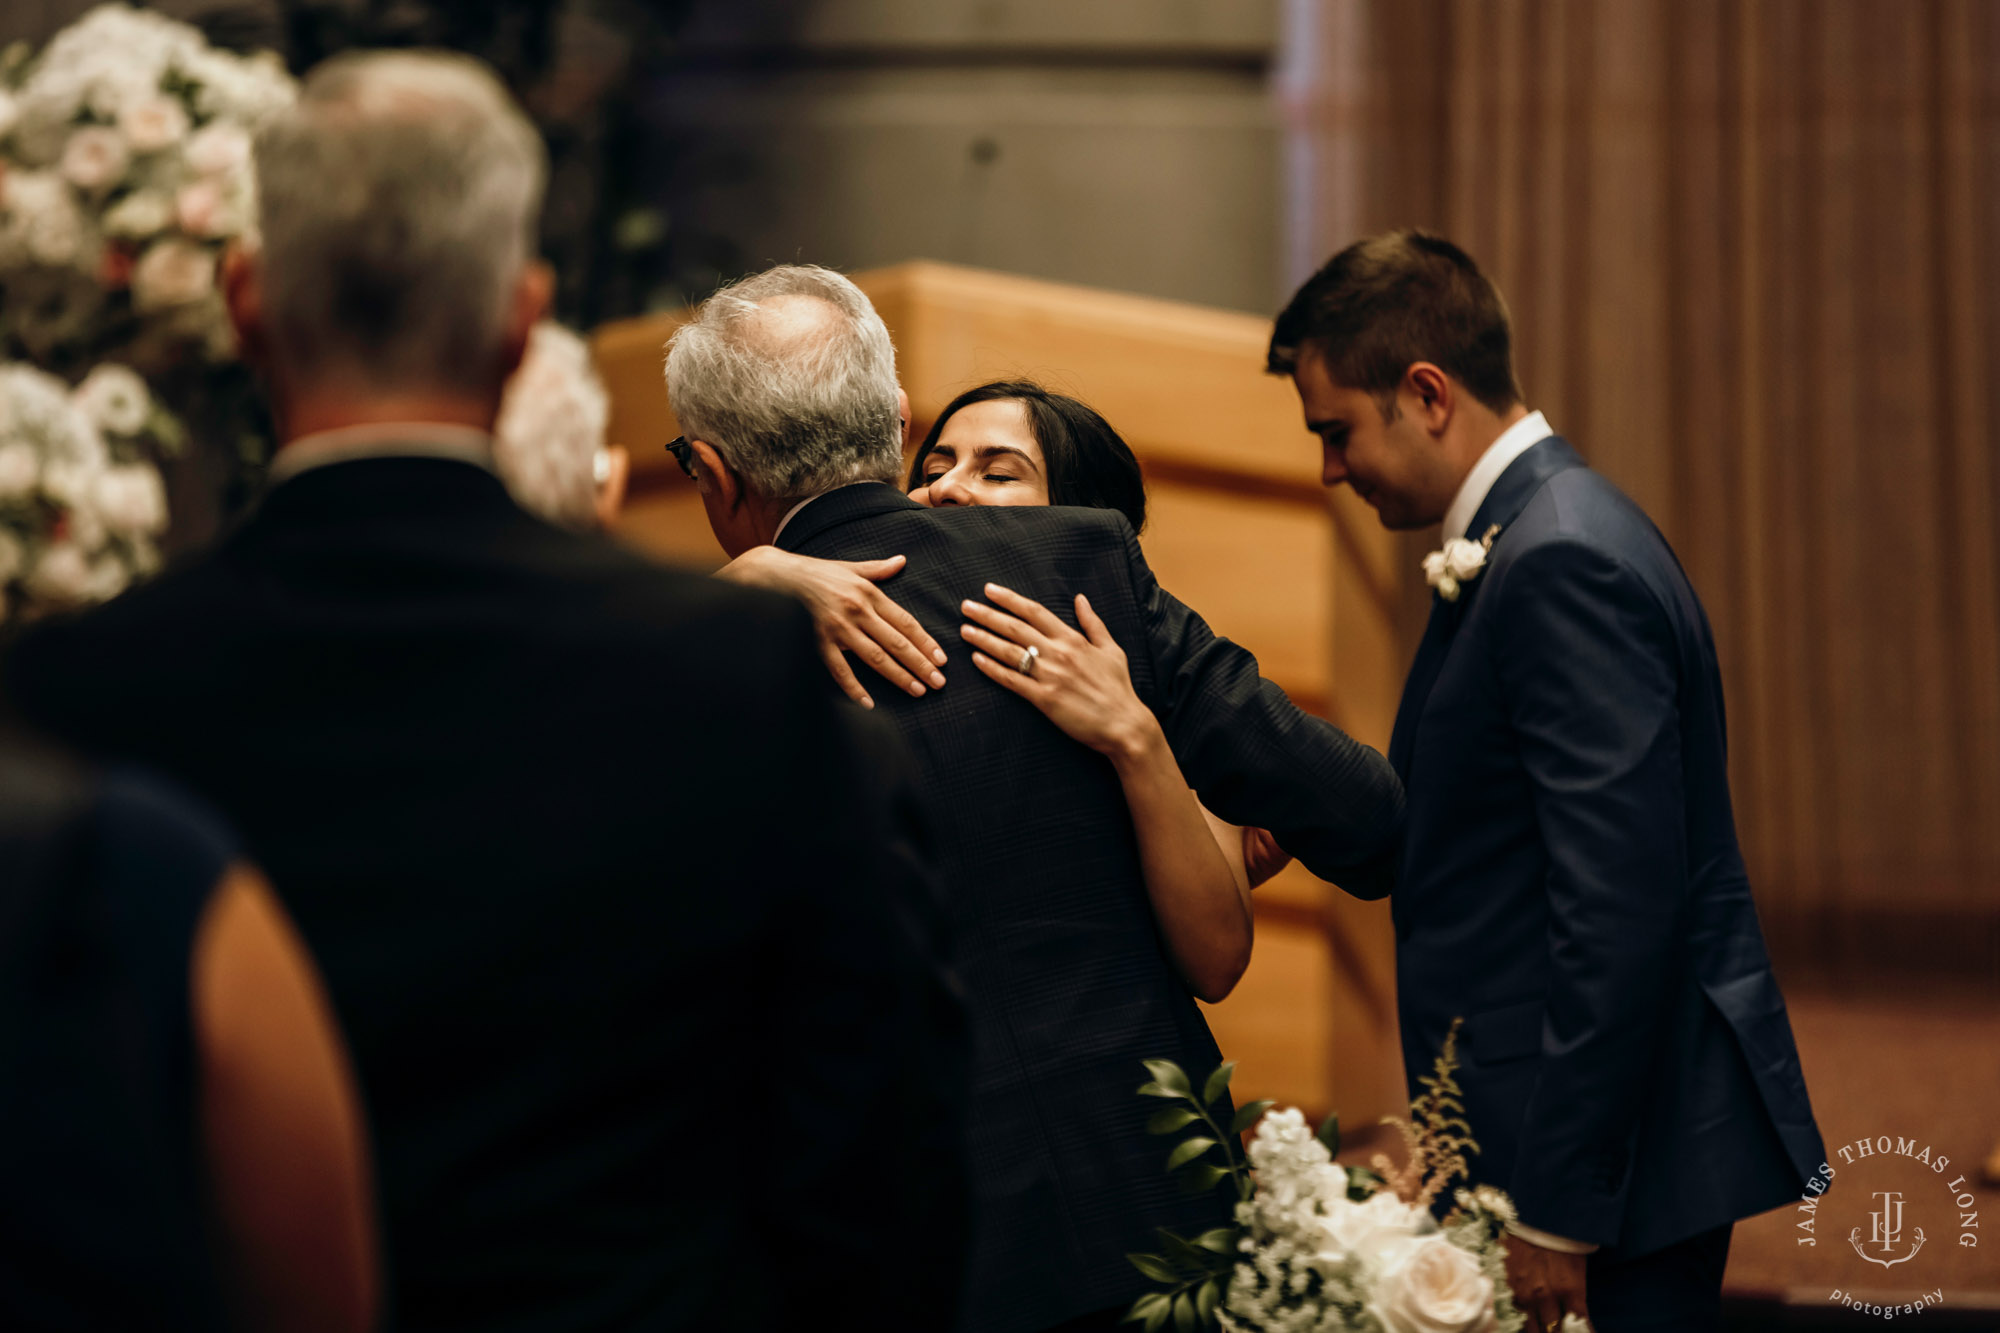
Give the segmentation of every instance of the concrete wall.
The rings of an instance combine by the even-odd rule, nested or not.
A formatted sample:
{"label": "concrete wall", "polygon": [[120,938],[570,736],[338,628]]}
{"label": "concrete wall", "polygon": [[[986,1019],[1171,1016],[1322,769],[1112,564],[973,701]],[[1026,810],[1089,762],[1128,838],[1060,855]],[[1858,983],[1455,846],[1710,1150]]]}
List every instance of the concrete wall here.
{"label": "concrete wall", "polygon": [[746,4],[709,0],[696,6],[676,60],[646,91],[646,119],[676,143],[663,190],[673,223],[732,243],[717,269],[799,259],[858,269],[921,256],[1268,314],[1279,298],[1279,145],[1268,89],[1278,33],[1273,0],[777,0]]}

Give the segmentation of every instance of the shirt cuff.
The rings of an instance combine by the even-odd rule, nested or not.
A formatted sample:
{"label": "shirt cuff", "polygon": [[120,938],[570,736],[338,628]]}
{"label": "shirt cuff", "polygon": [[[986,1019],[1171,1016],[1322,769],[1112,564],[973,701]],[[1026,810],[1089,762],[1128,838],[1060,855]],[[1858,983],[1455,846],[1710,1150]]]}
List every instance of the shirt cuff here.
{"label": "shirt cuff", "polygon": [[1541,1248],[1561,1253],[1581,1255],[1593,1253],[1601,1247],[1596,1243],[1578,1241],[1559,1236],[1528,1226],[1517,1221],[1506,1222],[1507,1232]]}

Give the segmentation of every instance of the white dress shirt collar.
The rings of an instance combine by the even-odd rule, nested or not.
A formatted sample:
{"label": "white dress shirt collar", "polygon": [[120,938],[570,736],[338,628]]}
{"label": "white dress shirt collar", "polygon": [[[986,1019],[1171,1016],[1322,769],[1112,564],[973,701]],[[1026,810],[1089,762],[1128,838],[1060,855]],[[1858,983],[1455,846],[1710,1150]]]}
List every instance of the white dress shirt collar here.
{"label": "white dress shirt collar", "polygon": [[281,447],[268,469],[268,483],[274,486],[319,467],[363,459],[401,457],[443,458],[459,461],[492,470],[492,436],[472,427],[430,422],[385,422],[340,428],[297,437]]}
{"label": "white dress shirt collar", "polygon": [[1488,446],[1462,483],[1443,520],[1442,535],[1444,539],[1469,536],[1468,527],[1494,485],[1512,462],[1534,445],[1554,434],[1540,411],[1534,411],[1510,426]]}

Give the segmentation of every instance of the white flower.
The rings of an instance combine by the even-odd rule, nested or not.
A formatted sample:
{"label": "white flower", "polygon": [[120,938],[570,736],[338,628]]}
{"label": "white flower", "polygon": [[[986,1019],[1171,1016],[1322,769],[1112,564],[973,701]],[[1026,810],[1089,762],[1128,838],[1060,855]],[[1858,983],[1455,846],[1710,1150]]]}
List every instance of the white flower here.
{"label": "white flower", "polygon": [[180,141],[189,131],[189,119],[179,99],[164,95],[156,95],[126,106],[120,113],[118,123],[133,151],[141,153],[157,152]]}
{"label": "white flower", "polygon": [[506,386],[494,434],[494,465],[517,503],[553,523],[587,528],[595,523],[598,488],[595,464],[603,448],[610,403],[582,338],[558,324],[544,320],[533,329],[526,356]]}
{"label": "white flower", "polygon": [[213,121],[195,132],[188,140],[184,150],[184,157],[190,169],[199,175],[209,177],[235,177],[249,166],[251,155],[251,140],[249,134],[239,125],[226,121]]}
{"label": "white flower", "polygon": [[79,189],[93,194],[107,189],[122,179],[130,163],[130,150],[123,135],[109,126],[86,126],[73,131],[64,149],[58,166],[62,176]]}
{"label": "white flower", "polygon": [[1353,1257],[1372,1262],[1381,1260],[1415,1236],[1422,1221],[1418,1213],[1391,1192],[1381,1191],[1359,1204],[1343,1199],[1329,1203],[1318,1225],[1319,1257],[1328,1265]]}
{"label": "white flower", "polygon": [[[23,544],[12,532],[0,527],[0,585],[4,585],[19,574],[25,562],[26,554]],[[0,601],[0,609],[4,609],[4,603]]]}
{"label": "white flower", "polygon": [[157,241],[139,258],[132,271],[131,284],[135,309],[143,313],[195,302],[214,288],[215,255],[206,247],[174,238]]}
{"label": "white flower", "polygon": [[120,435],[135,435],[144,427],[151,407],[151,396],[143,379],[127,366],[106,362],[94,367],[75,391],[75,401],[101,429]]}
{"label": "white flower", "polygon": [[36,451],[28,442],[16,440],[0,447],[0,502],[18,500],[32,494],[40,479],[41,465]]}
{"label": "white flower", "polygon": [[140,189],[126,196],[103,215],[102,224],[107,234],[121,239],[136,240],[149,238],[173,224],[176,216],[176,200],[164,191],[155,189]]}
{"label": "white flower", "polygon": [[111,467],[97,478],[91,506],[111,531],[122,536],[155,535],[165,527],[167,515],[165,490],[159,474],[152,466],[143,463]]}
{"label": "white flower", "polygon": [[180,227],[195,237],[216,238],[232,236],[241,232],[247,220],[235,192],[214,179],[200,179],[183,187],[176,196],[175,211]]}
{"label": "white flower", "polygon": [[22,582],[33,596],[54,604],[75,605],[88,600],[96,582],[88,553],[72,540],[54,542],[45,548]]}
{"label": "white flower", "polygon": [[1500,529],[1495,525],[1480,541],[1472,541],[1461,537],[1448,539],[1442,548],[1424,556],[1421,567],[1428,585],[1446,602],[1456,602],[1464,583],[1474,579],[1483,571],[1493,540]]}
{"label": "white flower", "polygon": [[1494,1310],[1494,1284],[1473,1256],[1438,1235],[1421,1239],[1385,1268],[1377,1280],[1371,1310],[1389,1333],[1484,1333],[1498,1325]]}
{"label": "white flower", "polygon": [[8,229],[16,233],[32,261],[53,267],[70,263],[83,251],[84,226],[68,184],[52,171],[10,172],[0,179],[0,205],[6,212]]}
{"label": "white flower", "polygon": [[104,548],[110,536],[108,525],[89,503],[94,499],[94,483],[99,479],[93,474],[85,483],[84,498],[85,502],[67,510],[63,518],[63,529],[69,542],[86,553],[96,553]]}

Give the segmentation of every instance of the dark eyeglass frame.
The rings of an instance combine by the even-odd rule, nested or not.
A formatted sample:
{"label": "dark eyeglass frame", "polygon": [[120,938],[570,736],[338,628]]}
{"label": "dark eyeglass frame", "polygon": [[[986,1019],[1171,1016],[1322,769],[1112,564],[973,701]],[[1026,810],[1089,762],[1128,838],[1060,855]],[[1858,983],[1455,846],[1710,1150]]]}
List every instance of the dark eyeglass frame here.
{"label": "dark eyeglass frame", "polygon": [[681,469],[690,480],[699,480],[694,464],[692,449],[686,436],[682,435],[669,442],[665,447],[675,458]]}

